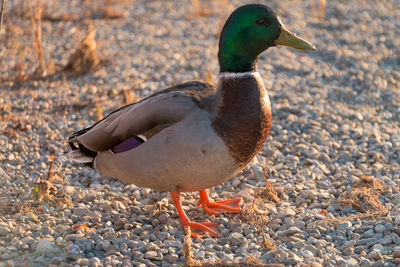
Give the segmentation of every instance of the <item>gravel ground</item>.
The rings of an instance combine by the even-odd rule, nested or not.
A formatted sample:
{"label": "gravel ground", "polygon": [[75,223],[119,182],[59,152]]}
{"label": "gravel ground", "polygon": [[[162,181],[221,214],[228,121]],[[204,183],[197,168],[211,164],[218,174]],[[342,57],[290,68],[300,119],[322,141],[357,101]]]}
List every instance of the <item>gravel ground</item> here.
{"label": "gravel ground", "polygon": [[[174,207],[167,193],[141,188],[102,176],[95,171],[70,163],[62,154],[67,150],[66,139],[69,134],[96,121],[100,107],[104,114],[122,105],[129,98],[138,99],[166,86],[187,80],[200,79],[216,80],[218,68],[216,59],[218,33],[229,12],[246,1],[200,1],[209,8],[210,14],[201,17],[188,0],[164,1],[112,1],[111,7],[123,16],[116,19],[104,19],[89,14],[101,7],[101,3],[90,1],[51,1],[46,11],[55,16],[71,13],[79,15],[72,21],[42,21],[44,57],[48,64],[66,65],[69,56],[85,34],[90,22],[97,30],[97,52],[107,63],[94,72],[79,76],[61,76],[16,84],[15,78],[19,70],[31,74],[38,64],[32,44],[31,21],[27,12],[24,17],[19,1],[7,2],[3,31],[0,52],[0,266],[182,266],[185,262],[183,246],[184,234]],[[327,1],[325,18],[318,18],[311,1],[275,1],[265,3],[277,11],[288,28],[315,44],[318,51],[306,53],[283,47],[270,49],[259,58],[259,69],[270,95],[273,109],[273,121],[270,137],[256,159],[240,174],[229,182],[209,190],[213,200],[242,195],[245,211],[243,215],[208,216],[199,208],[195,208],[197,194],[184,194],[183,204],[190,218],[196,221],[207,219],[218,224],[220,238],[203,237],[192,240],[193,258],[206,262],[216,260],[238,261],[251,255],[264,263],[280,263],[284,265],[337,266],[395,266],[400,264],[400,194],[398,187],[400,180],[400,46],[399,1]],[[51,169],[58,172],[47,181],[51,155],[56,155]],[[134,91],[133,96],[123,98],[123,91]],[[268,200],[270,194],[280,199],[277,203]],[[267,186],[264,179],[263,168],[266,163]]]}

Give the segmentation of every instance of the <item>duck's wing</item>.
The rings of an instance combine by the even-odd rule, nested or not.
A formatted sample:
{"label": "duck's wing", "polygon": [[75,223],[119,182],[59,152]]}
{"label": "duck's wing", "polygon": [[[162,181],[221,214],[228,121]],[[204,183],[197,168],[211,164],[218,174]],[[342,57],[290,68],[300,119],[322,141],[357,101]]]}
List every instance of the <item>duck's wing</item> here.
{"label": "duck's wing", "polygon": [[[107,117],[96,123],[90,127],[76,132],[69,137],[68,142],[73,150],[77,150],[86,156],[94,158],[98,152],[104,151],[112,149],[130,139],[141,135],[148,138],[167,127],[180,121],[194,108],[205,108],[208,98],[215,94],[215,86],[208,83],[196,81],[192,81],[177,85],[158,92],[138,102],[123,107],[110,113]],[[140,142],[144,140],[138,139]]]}

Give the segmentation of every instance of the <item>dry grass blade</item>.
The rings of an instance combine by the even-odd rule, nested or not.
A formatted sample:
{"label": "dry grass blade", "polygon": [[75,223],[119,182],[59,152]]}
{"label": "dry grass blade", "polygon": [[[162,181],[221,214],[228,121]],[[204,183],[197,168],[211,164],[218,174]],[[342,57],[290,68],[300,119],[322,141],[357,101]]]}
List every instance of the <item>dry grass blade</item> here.
{"label": "dry grass blade", "polygon": [[271,250],[276,249],[275,241],[269,239],[267,240],[264,233],[263,227],[268,223],[267,212],[258,208],[256,203],[263,202],[266,200],[272,201],[275,203],[281,202],[276,192],[271,183],[268,179],[266,172],[268,163],[270,159],[270,156],[265,164],[264,169],[264,176],[266,184],[264,188],[258,188],[254,195],[254,199],[252,203],[245,206],[241,214],[242,221],[249,224],[254,225],[258,228],[258,232],[262,234],[263,241],[262,246]]}
{"label": "dry grass blade", "polygon": [[268,223],[267,212],[258,208],[256,203],[263,200],[259,198],[256,199],[254,199],[252,203],[245,206],[241,214],[241,218],[242,222],[256,226],[258,230],[258,232],[262,234],[263,241],[262,246],[263,248],[267,248],[270,250],[276,249],[276,246],[274,241],[269,239],[266,239],[265,236],[263,228]]}
{"label": "dry grass blade", "polygon": [[[99,17],[103,19],[117,19],[123,17],[123,13],[117,10],[113,9],[108,6],[105,6],[100,9],[98,13],[99,13]],[[93,16],[96,17],[96,14]]]}
{"label": "dry grass blade", "polygon": [[378,190],[382,190],[383,189],[383,185],[381,180],[371,176],[359,175],[352,173],[352,174],[360,179],[360,180],[355,183],[353,187],[357,187],[362,188],[362,187],[371,188]]}
{"label": "dry grass blade", "polygon": [[269,181],[267,175],[266,170],[267,172],[267,166],[269,162],[270,158],[271,157],[269,157],[266,162],[264,168],[264,178],[266,183],[264,188],[258,188],[255,194],[255,197],[258,198],[269,200],[275,203],[279,203],[280,201],[280,197],[279,199],[278,194],[276,191],[273,187],[272,182]]}
{"label": "dry grass blade", "polygon": [[135,101],[136,97],[132,89],[125,89],[122,91],[123,95],[123,103],[127,105],[128,104],[133,103]]}
{"label": "dry grass blade", "polygon": [[186,259],[185,265],[188,266],[197,266],[197,264],[202,264],[197,260],[193,259],[191,249],[191,231],[190,227],[185,227],[185,232],[186,234],[183,245],[183,252]]}
{"label": "dry grass blade", "polygon": [[62,204],[66,204],[70,206],[74,206],[73,205],[69,198],[63,193],[59,192],[53,184],[55,177],[58,177],[65,181],[65,178],[58,172],[52,170],[53,166],[53,160],[56,156],[50,156],[50,161],[48,170],[46,178],[39,178],[32,188],[31,194],[29,199],[19,199],[18,201],[14,201],[10,202],[9,200],[4,201],[0,197],[0,214],[10,214],[39,211],[41,210],[38,206],[43,203],[46,203],[54,207],[56,207]]}
{"label": "dry grass blade", "polygon": [[79,18],[79,15],[67,12],[65,12],[59,15],[55,15],[45,12],[43,16],[43,20],[47,20],[53,22],[69,21],[76,20]]}
{"label": "dry grass blade", "polygon": [[19,213],[27,212],[31,211],[31,206],[29,202],[25,202],[21,204],[18,204],[7,202],[6,203],[0,202],[0,215],[12,214]]}
{"label": "dry grass blade", "polygon": [[186,262],[185,266],[190,267],[282,267],[285,265],[279,264],[269,264],[260,262],[258,259],[251,255],[249,255],[248,258],[241,260],[237,262],[232,262],[223,260],[215,261],[211,261],[201,262],[197,260],[194,260],[190,263]]}
{"label": "dry grass blade", "polygon": [[70,57],[67,64],[64,69],[65,71],[72,72],[78,74],[84,74],[94,70],[100,61],[97,55],[96,50],[96,43],[95,39],[96,31],[94,28],[90,28],[86,36],[82,40],[79,45]]}
{"label": "dry grass blade", "polygon": [[366,213],[378,212],[387,213],[387,208],[380,202],[379,198],[383,191],[383,185],[381,180],[370,176],[360,175],[352,174],[360,179],[354,183],[352,188],[344,192],[339,196],[338,201],[343,204],[350,205],[355,209],[361,212]]}
{"label": "dry grass blade", "polygon": [[0,35],[1,33],[3,21],[3,17],[4,13],[5,5],[6,0],[2,0],[1,8],[0,13]]}
{"label": "dry grass blade", "polygon": [[322,19],[326,18],[325,17],[325,12],[326,0],[311,0],[311,4],[312,12],[313,13],[315,17]]}
{"label": "dry grass blade", "polygon": [[193,16],[198,16],[203,17],[208,16],[213,13],[207,8],[202,7],[199,0],[192,0],[192,3],[194,8],[194,12],[190,14]]}
{"label": "dry grass blade", "polygon": [[386,215],[387,213],[387,211],[383,210],[379,210],[377,211],[368,213],[358,214],[347,216],[340,217],[334,218],[326,218],[325,220],[321,220],[316,224],[324,222],[328,222],[326,223],[333,225],[339,223],[347,221],[350,221],[358,219],[369,218],[375,218],[376,220],[376,217]]}
{"label": "dry grass blade", "polygon": [[34,42],[33,46],[38,56],[39,62],[39,66],[40,76],[45,76],[46,74],[46,66],[43,53],[42,42],[42,31],[41,26],[42,8],[41,1],[37,0],[35,13],[34,15],[32,4],[30,0],[28,3],[29,7],[32,26],[33,28]]}
{"label": "dry grass blade", "polygon": [[60,173],[56,171],[52,171],[53,164],[53,160],[56,156],[50,156],[50,161],[46,179],[42,179],[40,178],[38,182],[34,185],[33,194],[35,199],[38,203],[47,202],[53,206],[57,206],[61,204],[65,204],[72,205],[70,201],[66,196],[56,197],[57,189],[53,184],[53,182],[56,176],[60,177],[62,180],[66,180]]}
{"label": "dry grass blade", "polygon": [[255,194],[256,197],[264,199],[269,200],[275,203],[279,203],[280,202],[280,198],[279,198],[277,193],[272,184],[270,181],[266,180],[266,184],[264,188],[258,188]]}
{"label": "dry grass blade", "polygon": [[364,188],[353,188],[346,191],[341,194],[338,199],[339,202],[346,205],[351,205],[355,209],[361,212],[366,213],[373,212],[382,211],[382,213],[387,213],[387,208],[383,205],[382,205],[379,199],[381,193],[374,188],[368,188],[362,187]]}
{"label": "dry grass blade", "polygon": [[349,216],[342,217],[330,219],[326,219],[327,223],[333,224],[345,221],[364,218],[370,217],[374,218],[375,217],[382,216],[388,213],[387,207],[382,204],[379,199],[383,191],[384,187],[381,180],[370,176],[352,174],[361,179],[354,183],[352,188],[342,193],[338,198],[338,202],[342,204],[347,206],[351,206],[358,211],[362,213]]}
{"label": "dry grass blade", "polygon": [[371,194],[371,190],[365,189],[361,189],[355,188],[342,193],[339,197],[338,201],[343,204],[350,205],[357,210],[361,212],[367,212],[377,210],[383,208],[383,207],[382,203],[381,205],[377,196],[373,194]]}

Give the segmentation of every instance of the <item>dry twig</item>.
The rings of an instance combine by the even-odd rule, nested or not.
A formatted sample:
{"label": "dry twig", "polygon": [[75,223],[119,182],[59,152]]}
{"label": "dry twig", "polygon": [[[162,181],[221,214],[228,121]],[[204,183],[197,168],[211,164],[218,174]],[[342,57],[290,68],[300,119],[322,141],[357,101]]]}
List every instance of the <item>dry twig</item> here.
{"label": "dry twig", "polygon": [[125,89],[122,91],[123,97],[123,103],[126,105],[132,103],[136,100],[136,97],[133,91],[133,87],[132,89]]}
{"label": "dry twig", "polygon": [[42,8],[41,1],[37,0],[36,9],[34,14],[31,1],[28,2],[33,30],[34,39],[34,43],[33,46],[38,55],[39,63],[40,76],[45,76],[47,71],[43,53],[42,42],[42,31],[41,26]]}
{"label": "dry twig", "polygon": [[46,12],[43,15],[43,20],[47,20],[53,22],[69,21],[76,20],[79,18],[79,15],[67,12],[65,12],[59,15],[56,15]]}
{"label": "dry twig", "polygon": [[382,204],[379,199],[382,193],[385,186],[380,179],[369,176],[361,175],[352,174],[357,177],[361,179],[354,183],[352,188],[342,193],[338,198],[338,202],[344,205],[351,206],[358,211],[362,213],[353,215],[335,218],[326,219],[325,222],[332,224],[339,223],[345,221],[364,218],[382,216],[388,213],[387,207]]}
{"label": "dry twig", "polygon": [[1,8],[0,13],[0,35],[1,33],[3,21],[3,19],[5,4],[6,0],[2,0]]}
{"label": "dry twig", "polygon": [[53,164],[53,160],[56,156],[50,156],[50,160],[49,167],[46,179],[41,179],[35,184],[33,192],[37,202],[41,203],[45,201],[54,206],[58,205],[61,203],[72,205],[69,200],[66,196],[56,197],[57,188],[52,184],[56,176],[60,177],[61,179],[66,180],[60,173],[56,171],[52,171]]}
{"label": "dry twig", "polygon": [[198,16],[203,17],[208,16],[212,13],[210,9],[201,6],[201,5],[199,0],[192,0],[193,8],[194,6],[194,12],[190,15],[194,16]]}
{"label": "dry twig", "polygon": [[123,13],[117,10],[110,8],[110,6],[109,5],[105,5],[105,6],[101,8],[96,12],[93,13],[92,16],[94,18],[98,17],[102,19],[117,19],[123,17]]}
{"label": "dry twig", "polygon": [[275,203],[281,202],[280,201],[280,200],[277,193],[272,184],[268,179],[266,171],[267,171],[267,166],[269,162],[270,158],[271,157],[269,157],[266,162],[264,168],[264,178],[266,183],[264,188],[260,188],[256,190],[255,197],[257,198],[266,199],[274,202]]}
{"label": "dry twig", "polygon": [[352,188],[344,192],[339,196],[338,201],[343,204],[350,205],[355,209],[361,212],[366,213],[380,213],[384,214],[387,213],[387,208],[383,205],[381,203],[379,199],[383,190],[383,185],[380,179],[375,178],[370,176],[361,176],[353,174],[360,179],[358,182],[354,183]]}
{"label": "dry twig", "polygon": [[325,12],[326,0],[311,0],[311,4],[312,12],[313,13],[315,17],[322,19],[326,18],[325,17]]}

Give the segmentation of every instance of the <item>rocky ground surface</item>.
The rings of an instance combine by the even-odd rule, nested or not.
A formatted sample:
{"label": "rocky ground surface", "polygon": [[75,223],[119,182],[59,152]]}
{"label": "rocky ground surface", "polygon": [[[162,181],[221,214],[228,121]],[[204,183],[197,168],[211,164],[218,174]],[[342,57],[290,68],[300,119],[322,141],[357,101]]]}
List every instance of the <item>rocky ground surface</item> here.
{"label": "rocky ground surface", "polygon": [[[93,123],[100,117],[128,102],[137,100],[169,85],[188,80],[199,79],[216,81],[218,73],[216,56],[219,31],[228,14],[236,7],[249,1],[127,1],[87,1],[49,1],[42,11],[42,48],[46,67],[49,73],[66,65],[71,55],[92,24],[97,31],[96,37],[99,66],[85,75],[57,74],[37,80],[33,74],[39,65],[28,1],[7,1],[0,45],[0,266],[182,266],[186,260],[183,245],[185,235],[169,195],[102,176],[94,170],[73,164],[62,155],[67,149],[66,139],[69,134]],[[205,262],[223,260],[234,262],[253,256],[261,263],[276,263],[285,265],[336,266],[395,266],[400,264],[400,193],[398,187],[400,180],[400,24],[399,1],[327,1],[324,15],[317,1],[275,1],[266,3],[276,10],[288,28],[314,43],[318,49],[314,52],[303,52],[288,48],[271,48],[259,58],[259,71],[271,96],[273,119],[270,137],[257,157],[243,172],[230,181],[209,191],[214,200],[242,195],[244,212],[240,215],[207,216],[201,208],[195,208],[198,194],[184,194],[183,206],[193,221],[209,220],[218,224],[220,238],[206,237],[193,239],[191,246],[193,258]],[[196,2],[207,8],[194,8]],[[33,14],[38,11],[33,4]]]}

